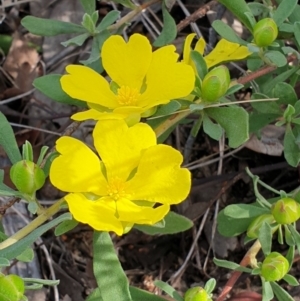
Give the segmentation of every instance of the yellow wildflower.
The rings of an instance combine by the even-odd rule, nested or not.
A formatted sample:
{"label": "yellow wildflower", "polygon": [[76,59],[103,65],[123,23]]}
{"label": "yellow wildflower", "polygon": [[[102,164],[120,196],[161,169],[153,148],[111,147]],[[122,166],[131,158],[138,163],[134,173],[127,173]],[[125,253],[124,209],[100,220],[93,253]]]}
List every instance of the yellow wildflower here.
{"label": "yellow wildflower", "polygon": [[[188,195],[191,183],[190,172],[184,168],[180,168],[183,159],[181,153],[167,145],[157,145],[155,133],[149,125],[140,122],[129,128],[124,120],[111,120],[98,121],[93,133],[94,145],[98,155],[82,142],[72,137],[62,137],[57,140],[56,148],[60,155],[53,161],[50,171],[50,179],[54,186],[65,192],[70,192],[64,197],[75,220],[87,224],[99,231],[113,231],[120,236],[135,224],[145,224],[152,225],[163,219],[170,209],[170,205],[182,202]],[[155,203],[160,205],[154,207]]]}
{"label": "yellow wildflower", "polygon": [[[204,56],[204,59],[207,65],[207,68],[210,68],[214,66],[223,62],[229,61],[233,61],[245,59],[247,57],[252,54],[247,47],[238,44],[230,42],[224,39],[221,39],[214,48],[208,55]],[[183,61],[187,64],[193,66],[194,70],[195,70],[194,64],[190,56],[191,50],[191,45],[192,41],[197,34],[189,34],[185,41],[183,53]],[[203,55],[205,48],[206,44],[202,36],[197,42],[194,50],[197,51],[202,55]]]}
{"label": "yellow wildflower", "polygon": [[114,119],[134,118],[136,123],[139,121],[142,114],[144,115],[158,105],[167,103],[173,99],[184,97],[190,93],[194,87],[194,76],[192,68],[181,62],[177,62],[179,56],[175,51],[175,46],[171,45],[165,46],[153,52],[150,44],[147,38],[139,34],[134,34],[130,38],[127,44],[122,37],[117,35],[113,35],[107,39],[103,45],[101,54],[103,66],[112,81],[111,86],[105,78],[89,67],[76,65],[70,65],[65,68],[69,74],[62,76],[61,81],[62,89],[70,96],[87,102],[91,110],[78,113],[72,116],[73,119],[78,120],[95,119],[95,120],[116,118]]}

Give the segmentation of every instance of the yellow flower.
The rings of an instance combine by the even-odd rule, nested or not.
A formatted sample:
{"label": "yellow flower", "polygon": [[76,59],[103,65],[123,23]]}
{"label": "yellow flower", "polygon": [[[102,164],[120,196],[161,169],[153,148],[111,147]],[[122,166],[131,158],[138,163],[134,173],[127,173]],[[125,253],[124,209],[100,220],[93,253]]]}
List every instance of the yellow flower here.
{"label": "yellow flower", "polygon": [[[210,68],[220,63],[228,61],[232,61],[245,59],[247,57],[252,54],[247,47],[234,43],[228,41],[224,39],[221,39],[214,48],[208,55],[204,56],[204,59],[207,65],[207,68]],[[191,45],[192,41],[197,34],[189,34],[185,41],[183,53],[183,61],[187,64],[193,66],[194,70],[195,70],[194,64],[190,56],[191,50]],[[202,56],[205,49],[206,44],[202,36],[197,42],[194,50],[199,52]]]}
{"label": "yellow flower", "polygon": [[[65,197],[71,213],[77,221],[87,224],[99,231],[113,231],[120,236],[135,224],[145,224],[152,225],[163,219],[170,209],[170,205],[179,203],[187,197],[191,186],[190,173],[186,168],[179,168],[182,161],[182,154],[168,145],[157,145],[155,133],[147,124],[139,123],[129,128],[124,120],[103,120],[97,123],[93,133],[94,145],[98,155],[82,142],[72,137],[62,137],[57,140],[56,148],[60,155],[53,161],[50,171],[50,179],[53,185],[61,190],[69,193]],[[157,203],[162,205],[153,207]]]}
{"label": "yellow flower", "polygon": [[89,67],[76,65],[70,65],[65,68],[69,74],[62,76],[61,81],[62,89],[70,96],[87,102],[91,110],[78,113],[72,116],[73,119],[78,120],[94,119],[96,120],[113,118],[118,119],[130,118],[134,117],[137,123],[140,119],[141,115],[159,105],[167,103],[172,99],[184,97],[190,93],[194,87],[194,76],[192,68],[181,62],[177,62],[179,56],[175,51],[175,46],[171,45],[160,48],[152,53],[151,46],[147,38],[138,34],[134,34],[130,38],[127,44],[122,37],[117,35],[113,35],[107,39],[103,45],[101,54],[103,66],[112,81],[111,86],[105,78]]}

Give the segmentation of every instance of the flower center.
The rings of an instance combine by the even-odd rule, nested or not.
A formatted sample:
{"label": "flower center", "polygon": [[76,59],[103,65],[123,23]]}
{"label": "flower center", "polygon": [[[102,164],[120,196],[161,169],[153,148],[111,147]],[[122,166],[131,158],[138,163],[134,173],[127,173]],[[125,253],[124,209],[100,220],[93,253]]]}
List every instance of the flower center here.
{"label": "flower center", "polygon": [[131,196],[125,192],[125,182],[122,180],[118,178],[113,178],[115,179],[111,179],[108,184],[107,191],[108,196],[109,196],[116,201],[117,201],[121,198],[128,198]]}
{"label": "flower center", "polygon": [[139,91],[137,89],[128,87],[129,86],[121,86],[117,91],[117,100],[120,105],[128,106],[135,105],[140,95]]}

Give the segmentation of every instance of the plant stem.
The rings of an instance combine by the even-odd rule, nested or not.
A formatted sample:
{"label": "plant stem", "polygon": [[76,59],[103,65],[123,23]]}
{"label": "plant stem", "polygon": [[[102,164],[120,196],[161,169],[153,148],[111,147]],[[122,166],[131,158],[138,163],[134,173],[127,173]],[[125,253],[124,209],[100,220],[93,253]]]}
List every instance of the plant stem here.
{"label": "plant stem", "polygon": [[1,243],[0,244],[0,250],[5,248],[15,243],[29,234],[34,230],[37,228],[50,218],[60,210],[60,207],[65,200],[63,198],[57,201],[57,202],[47,209],[40,215],[27,225],[23,228]]}

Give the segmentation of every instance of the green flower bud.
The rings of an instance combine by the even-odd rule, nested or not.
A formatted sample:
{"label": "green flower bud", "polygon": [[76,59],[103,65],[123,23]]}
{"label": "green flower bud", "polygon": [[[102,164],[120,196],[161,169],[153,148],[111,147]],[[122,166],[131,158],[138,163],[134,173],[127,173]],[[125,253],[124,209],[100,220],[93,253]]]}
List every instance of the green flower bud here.
{"label": "green flower bud", "polygon": [[274,233],[278,227],[278,225],[271,225],[272,224],[275,222],[274,216],[271,214],[264,214],[255,218],[250,224],[247,230],[247,236],[251,238],[257,238],[259,233],[259,230],[264,222],[270,224],[272,229],[273,234]]}
{"label": "green flower bud", "polygon": [[185,295],[184,296],[184,301],[212,301],[212,300],[207,292],[201,287],[193,287],[186,291]]}
{"label": "green flower bud", "polygon": [[37,165],[33,161],[23,160],[16,163],[11,167],[10,172],[10,177],[12,181],[16,187],[20,192],[25,193],[31,195],[37,190],[41,188],[44,184],[45,180],[45,175],[43,170]]}
{"label": "green flower bud", "polygon": [[230,76],[228,68],[225,66],[219,66],[207,73],[203,80],[201,89],[202,95],[202,99],[207,102],[212,102],[216,101],[225,94],[229,87],[230,83]]}
{"label": "green flower bud", "polygon": [[289,198],[284,198],[279,200],[274,204],[273,205],[271,209],[271,212],[274,217],[274,218],[278,224],[290,224],[298,220],[300,216],[300,207],[298,203],[293,199]]}
{"label": "green flower bud", "polygon": [[278,32],[278,28],[276,24],[273,19],[269,18],[265,18],[256,23],[253,29],[253,33],[254,39],[255,44],[260,47],[265,47],[270,45],[277,38]]}
{"label": "green flower bud", "polygon": [[261,269],[261,276],[267,281],[277,281],[283,278],[287,273],[289,269],[289,264],[288,260],[279,253],[277,252],[271,252],[265,259],[262,264]]}
{"label": "green flower bud", "polygon": [[20,301],[24,295],[25,289],[24,283],[23,279],[16,275],[11,275],[5,276],[2,274],[0,274],[0,300]]}

